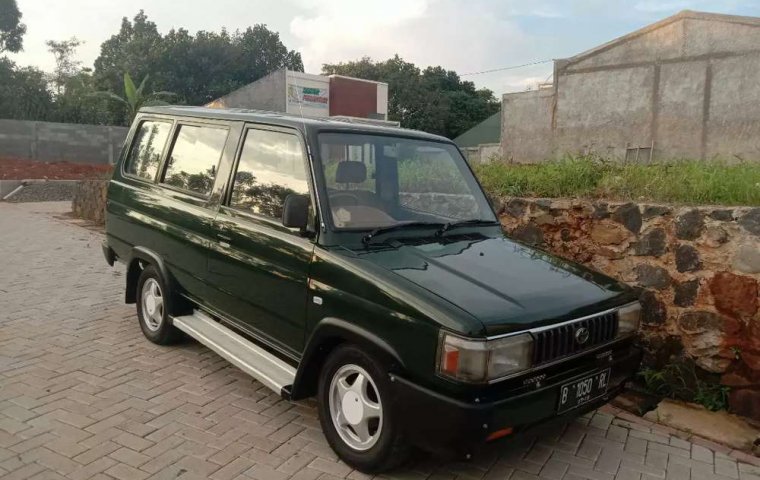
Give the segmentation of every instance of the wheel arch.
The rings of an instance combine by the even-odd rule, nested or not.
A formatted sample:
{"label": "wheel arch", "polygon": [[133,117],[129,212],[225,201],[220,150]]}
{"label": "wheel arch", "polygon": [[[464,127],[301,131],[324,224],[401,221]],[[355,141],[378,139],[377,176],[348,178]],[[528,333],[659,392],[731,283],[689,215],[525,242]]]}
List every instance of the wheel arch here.
{"label": "wheel arch", "polygon": [[330,353],[341,344],[350,343],[366,348],[381,359],[389,363],[392,370],[404,369],[404,363],[397,351],[387,342],[376,334],[343,319],[332,317],[326,317],[319,322],[314,329],[309,339],[298,367],[294,381],[289,393],[289,399],[298,400],[316,395],[319,376],[322,366]]}
{"label": "wheel arch", "polygon": [[137,299],[137,284],[141,273],[144,268],[140,263],[147,263],[155,266],[161,276],[164,283],[170,292],[174,292],[174,286],[171,280],[171,277],[165,263],[157,253],[145,247],[135,247],[131,250],[129,259],[127,262],[125,301],[126,304],[136,303]]}

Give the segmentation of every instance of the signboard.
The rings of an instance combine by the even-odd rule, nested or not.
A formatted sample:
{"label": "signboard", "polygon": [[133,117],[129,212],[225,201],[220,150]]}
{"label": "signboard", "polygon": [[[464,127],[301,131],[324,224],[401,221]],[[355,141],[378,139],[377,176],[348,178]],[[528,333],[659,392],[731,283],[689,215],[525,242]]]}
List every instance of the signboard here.
{"label": "signboard", "polygon": [[301,86],[292,84],[288,84],[288,89],[287,93],[288,103],[295,106],[301,105],[302,107],[319,108],[327,109],[329,100],[329,90],[326,88],[321,88],[306,86]]}

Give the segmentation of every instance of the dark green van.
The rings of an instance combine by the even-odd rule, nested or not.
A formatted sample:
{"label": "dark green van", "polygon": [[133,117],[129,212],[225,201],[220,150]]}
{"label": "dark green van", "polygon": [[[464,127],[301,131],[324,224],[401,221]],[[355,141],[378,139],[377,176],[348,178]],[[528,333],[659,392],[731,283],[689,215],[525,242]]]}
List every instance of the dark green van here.
{"label": "dark green van", "polygon": [[420,132],[339,121],[308,119],[263,112],[182,107],[144,107],[135,119],[108,190],[105,256],[110,265],[117,259],[127,265],[125,301],[135,304],[144,336],[158,344],[172,343],[184,331],[290,401],[317,396],[321,425],[331,446],[346,463],[368,473],[398,465],[410,445],[468,459],[479,444],[513,436],[549,420],[566,420],[600,406],[619,393],[636,371],[642,354],[632,343],[641,312],[635,292],[614,280],[507,238],[477,181],[456,145],[444,138]]}

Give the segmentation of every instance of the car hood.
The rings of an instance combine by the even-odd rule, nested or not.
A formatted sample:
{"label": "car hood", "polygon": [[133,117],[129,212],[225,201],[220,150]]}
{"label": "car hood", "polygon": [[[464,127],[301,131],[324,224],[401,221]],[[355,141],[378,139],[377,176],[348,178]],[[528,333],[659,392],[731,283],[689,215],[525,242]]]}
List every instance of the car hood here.
{"label": "car hood", "polygon": [[485,335],[496,335],[522,329],[531,328],[592,314],[636,299],[631,289],[613,279],[539,250],[533,249],[502,236],[490,237],[478,235],[452,235],[431,239],[399,240],[355,252],[359,258],[372,263],[410,281],[462,309],[482,322]]}

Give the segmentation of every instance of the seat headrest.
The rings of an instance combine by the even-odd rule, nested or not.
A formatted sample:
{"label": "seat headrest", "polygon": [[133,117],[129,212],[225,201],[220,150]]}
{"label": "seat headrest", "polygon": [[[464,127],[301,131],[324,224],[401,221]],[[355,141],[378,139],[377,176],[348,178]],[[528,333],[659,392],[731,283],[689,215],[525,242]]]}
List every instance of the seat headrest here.
{"label": "seat headrest", "polygon": [[367,178],[367,170],[365,164],[359,161],[343,161],[338,163],[335,179],[335,183],[363,183]]}

